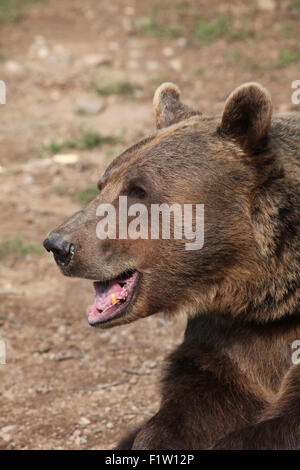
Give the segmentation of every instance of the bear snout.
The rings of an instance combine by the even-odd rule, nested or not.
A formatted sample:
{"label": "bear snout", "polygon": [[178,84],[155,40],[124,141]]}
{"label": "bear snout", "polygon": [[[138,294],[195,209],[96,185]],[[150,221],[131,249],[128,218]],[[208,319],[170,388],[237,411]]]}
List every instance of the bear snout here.
{"label": "bear snout", "polygon": [[49,252],[51,251],[53,253],[56,263],[61,267],[66,267],[70,262],[74,255],[75,251],[75,245],[66,239],[58,232],[52,231],[46,238],[43,243],[44,248]]}

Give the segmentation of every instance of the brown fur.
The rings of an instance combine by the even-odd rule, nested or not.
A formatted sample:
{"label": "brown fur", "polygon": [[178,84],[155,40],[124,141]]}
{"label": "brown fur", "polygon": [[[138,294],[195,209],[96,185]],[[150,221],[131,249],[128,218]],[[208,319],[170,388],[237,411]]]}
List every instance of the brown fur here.
{"label": "brown fur", "polygon": [[[238,88],[228,97],[222,117],[209,117],[192,110],[181,103],[178,88],[171,84],[163,84],[155,94],[154,107],[158,132],[128,149],[111,164],[99,182],[100,194],[85,210],[76,214],[55,231],[76,245],[76,252],[70,264],[62,270],[65,275],[103,280],[112,278],[129,269],[137,269],[142,275],[135,298],[122,317],[111,320],[105,327],[119,325],[162,311],[169,315],[184,311],[189,317],[183,344],[169,357],[162,385],[162,398],[160,410],[151,420],[120,443],[120,448],[149,449],[254,448],[300,448],[300,366],[291,364],[291,342],[300,338],[300,312],[299,201],[300,179],[299,159],[300,145],[300,118],[292,115],[271,117],[272,104],[269,94],[259,84],[249,83]],[[97,240],[95,208],[101,203],[110,202],[117,207],[118,195],[128,195],[131,202],[156,203],[203,203],[205,207],[205,244],[200,251],[186,251],[183,240]]]}

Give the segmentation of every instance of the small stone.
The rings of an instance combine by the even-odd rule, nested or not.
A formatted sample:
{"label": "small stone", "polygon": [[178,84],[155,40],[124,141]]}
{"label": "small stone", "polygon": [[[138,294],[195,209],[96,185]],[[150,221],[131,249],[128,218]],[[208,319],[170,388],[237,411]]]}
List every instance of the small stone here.
{"label": "small stone", "polygon": [[148,61],[146,64],[147,69],[151,71],[157,70],[159,67],[159,63],[155,61]]}
{"label": "small stone", "polygon": [[173,70],[177,71],[181,71],[182,67],[182,64],[180,59],[172,59],[169,63],[170,66]]}
{"label": "small stone", "polygon": [[64,164],[62,165],[74,164],[78,162],[79,160],[79,159],[78,155],[74,154],[57,154],[53,156],[52,159],[55,163]]}
{"label": "small stone", "polygon": [[83,61],[85,65],[95,67],[105,63],[110,62],[110,60],[105,55],[101,54],[90,54],[86,56],[85,56],[83,60]]}
{"label": "small stone", "polygon": [[54,101],[59,101],[61,98],[61,94],[59,90],[55,89],[50,92],[50,98]]}
{"label": "small stone", "polygon": [[56,56],[54,55],[46,55],[45,58],[45,62],[48,63],[53,64],[58,62],[58,60]]}
{"label": "small stone", "polygon": [[276,6],[276,4],[274,0],[257,0],[257,6],[260,10],[269,11],[275,10]]}
{"label": "small stone", "polygon": [[37,350],[38,353],[40,354],[44,354],[48,353],[51,349],[51,344],[48,342],[44,342],[46,343],[42,343]]}
{"label": "small stone", "polygon": [[164,48],[163,48],[162,52],[164,56],[169,57],[173,55],[174,54],[174,50],[170,47],[166,47]]}
{"label": "small stone", "polygon": [[23,180],[24,184],[30,184],[28,185],[32,184],[34,179],[33,178],[31,175],[24,175]]}
{"label": "small stone", "polygon": [[118,336],[116,335],[112,335],[110,339],[110,344],[116,344],[118,341]]}
{"label": "small stone", "polygon": [[94,436],[96,434],[102,433],[104,431],[100,428],[98,428],[94,430],[93,432]]}
{"label": "small stone", "polygon": [[1,429],[1,434],[3,433],[5,434],[10,432],[14,430],[16,426],[17,425],[8,425],[2,428]]}
{"label": "small stone", "polygon": [[106,428],[111,429],[114,427],[113,423],[112,422],[108,422],[106,425]]}
{"label": "small stone", "polygon": [[125,15],[131,16],[135,14],[135,9],[132,7],[129,6],[125,7],[124,11]]}
{"label": "small stone", "polygon": [[185,47],[187,44],[187,39],[183,37],[179,38],[177,40],[177,45],[180,47]]}
{"label": "small stone", "polygon": [[46,59],[49,54],[49,51],[47,47],[46,46],[42,46],[39,48],[38,49],[36,53],[36,56],[40,59]]}
{"label": "small stone", "polygon": [[154,361],[149,361],[148,366],[150,369],[153,369],[157,367],[157,363]]}
{"label": "small stone", "polygon": [[29,49],[28,54],[31,59],[35,58],[44,59],[48,56],[49,52],[49,51],[46,45],[46,41],[44,37],[40,35],[39,35],[35,37],[34,41],[31,45]]}
{"label": "small stone", "polygon": [[129,383],[133,384],[134,385],[138,382],[138,378],[136,377],[132,377],[129,379]]}
{"label": "small stone", "polygon": [[77,113],[86,114],[96,114],[104,110],[105,108],[105,104],[102,100],[98,99],[92,99],[78,98],[76,102],[76,111]]}
{"label": "small stone", "polygon": [[15,61],[11,60],[5,62],[4,67],[5,71],[12,75],[14,75],[18,76],[23,74],[24,70],[23,66],[19,63]]}
{"label": "small stone", "polygon": [[85,427],[90,424],[90,420],[88,418],[82,417],[78,422],[78,423],[81,427]]}
{"label": "small stone", "polygon": [[58,329],[58,334],[63,336],[64,335],[66,334],[67,329],[65,325],[60,325]]}

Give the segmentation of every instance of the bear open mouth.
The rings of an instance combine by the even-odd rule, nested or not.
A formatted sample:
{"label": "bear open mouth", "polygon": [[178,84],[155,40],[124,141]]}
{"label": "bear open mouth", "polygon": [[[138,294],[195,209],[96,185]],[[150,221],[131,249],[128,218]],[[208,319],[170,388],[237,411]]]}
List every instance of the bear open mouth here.
{"label": "bear open mouth", "polygon": [[93,283],[96,293],[94,303],[89,309],[88,317],[88,321],[91,326],[96,326],[106,322],[123,314],[131,301],[132,301],[139,278],[139,273],[136,271],[127,271],[116,278],[103,282],[97,281]]}

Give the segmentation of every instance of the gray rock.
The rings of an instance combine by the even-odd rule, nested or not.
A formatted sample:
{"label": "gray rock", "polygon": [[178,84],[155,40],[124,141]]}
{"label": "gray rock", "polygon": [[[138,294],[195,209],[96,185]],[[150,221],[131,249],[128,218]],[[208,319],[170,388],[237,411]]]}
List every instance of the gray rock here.
{"label": "gray rock", "polygon": [[156,61],[151,60],[146,63],[147,70],[148,69],[150,71],[154,71],[158,69],[159,67],[159,63]]}
{"label": "gray rock", "polygon": [[85,65],[95,67],[100,65],[105,64],[110,62],[110,58],[109,60],[108,57],[102,54],[89,54],[83,58],[83,61]]}
{"label": "gray rock", "polygon": [[176,71],[181,71],[182,69],[182,64],[180,59],[173,59],[169,61],[169,64],[172,69]]}
{"label": "gray rock", "polygon": [[276,6],[276,4],[274,0],[257,0],[257,8],[261,10],[267,11],[271,11],[275,10]]}
{"label": "gray rock", "polygon": [[94,99],[79,98],[76,102],[76,112],[82,114],[97,114],[104,110],[105,108],[105,104],[102,100],[98,99]]}
{"label": "gray rock", "polygon": [[78,422],[78,423],[81,427],[85,427],[89,425],[90,424],[90,420],[89,419],[85,417],[81,417]]}
{"label": "gray rock", "polygon": [[23,74],[24,72],[24,67],[19,63],[15,61],[11,60],[4,62],[4,67],[5,71],[11,75],[19,76]]}

